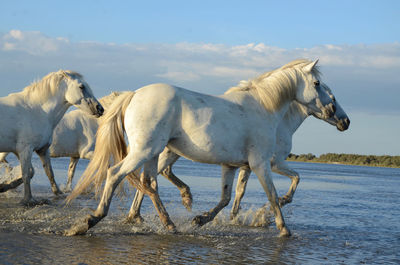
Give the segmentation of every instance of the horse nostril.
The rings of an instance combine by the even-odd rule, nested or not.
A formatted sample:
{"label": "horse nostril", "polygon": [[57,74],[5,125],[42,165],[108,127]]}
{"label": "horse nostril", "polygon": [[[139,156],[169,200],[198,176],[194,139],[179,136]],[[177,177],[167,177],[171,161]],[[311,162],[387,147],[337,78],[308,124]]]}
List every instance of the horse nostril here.
{"label": "horse nostril", "polygon": [[350,124],[350,122],[349,118],[345,118],[344,121],[347,126],[351,125]]}

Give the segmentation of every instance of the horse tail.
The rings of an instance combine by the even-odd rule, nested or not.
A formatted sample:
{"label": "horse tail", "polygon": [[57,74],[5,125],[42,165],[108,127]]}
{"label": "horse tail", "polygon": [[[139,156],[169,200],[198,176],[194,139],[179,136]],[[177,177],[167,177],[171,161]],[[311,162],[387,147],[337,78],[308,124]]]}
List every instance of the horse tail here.
{"label": "horse tail", "polygon": [[127,155],[127,147],[124,136],[124,118],[126,109],[136,92],[125,92],[119,96],[115,100],[100,119],[100,124],[96,136],[96,143],[92,158],[90,161],[88,166],[75,187],[68,197],[66,199],[67,204],[69,203],[79,195],[88,189],[89,186],[94,185],[96,196],[100,191],[103,183],[107,175],[107,171],[110,166],[119,162]]}

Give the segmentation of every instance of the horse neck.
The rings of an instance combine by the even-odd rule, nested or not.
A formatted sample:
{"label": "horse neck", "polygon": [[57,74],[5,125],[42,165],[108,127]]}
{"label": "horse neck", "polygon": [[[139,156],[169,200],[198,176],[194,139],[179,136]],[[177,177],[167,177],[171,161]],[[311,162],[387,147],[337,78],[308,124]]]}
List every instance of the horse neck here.
{"label": "horse neck", "polygon": [[65,88],[61,84],[55,94],[49,93],[39,98],[32,95],[38,92],[35,89],[24,91],[25,95],[24,97],[26,102],[31,106],[36,109],[40,109],[42,115],[44,115],[51,125],[55,127],[68,109],[72,105],[66,101],[64,95]]}
{"label": "horse neck", "polygon": [[292,102],[288,110],[285,114],[281,122],[280,127],[284,128],[292,136],[295,132],[304,121],[309,115],[307,112],[306,108],[299,103],[295,102]]}
{"label": "horse neck", "polygon": [[41,107],[47,117],[47,118],[54,128],[56,126],[71,105],[69,103],[62,99],[57,99],[53,98],[50,100],[45,102]]}

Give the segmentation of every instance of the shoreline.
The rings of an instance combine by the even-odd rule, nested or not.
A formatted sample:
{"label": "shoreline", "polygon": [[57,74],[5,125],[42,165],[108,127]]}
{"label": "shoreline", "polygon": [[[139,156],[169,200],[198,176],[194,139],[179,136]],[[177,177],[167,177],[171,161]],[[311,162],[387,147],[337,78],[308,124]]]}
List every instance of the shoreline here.
{"label": "shoreline", "polygon": [[390,168],[399,169],[400,167],[400,166],[392,166],[376,165],[358,164],[347,163],[343,162],[331,161],[333,162],[325,161],[306,160],[288,159],[286,159],[286,161],[295,162],[313,163],[326,164],[344,165],[357,166],[373,167]]}

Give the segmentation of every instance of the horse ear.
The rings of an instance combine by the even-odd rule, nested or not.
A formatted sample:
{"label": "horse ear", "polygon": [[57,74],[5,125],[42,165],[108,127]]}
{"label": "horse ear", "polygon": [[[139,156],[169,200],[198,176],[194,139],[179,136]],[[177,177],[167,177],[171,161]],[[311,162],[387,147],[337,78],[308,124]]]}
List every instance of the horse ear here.
{"label": "horse ear", "polygon": [[306,72],[311,72],[312,70],[318,62],[318,59],[316,60],[315,61],[310,63],[303,67],[303,70]]}

